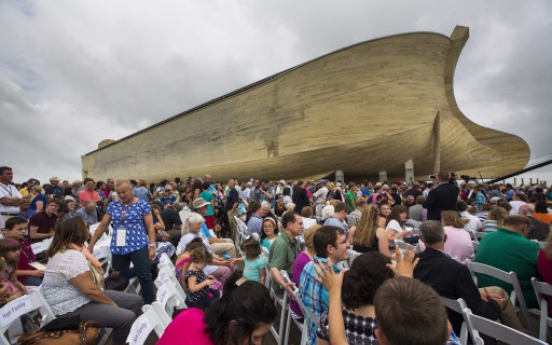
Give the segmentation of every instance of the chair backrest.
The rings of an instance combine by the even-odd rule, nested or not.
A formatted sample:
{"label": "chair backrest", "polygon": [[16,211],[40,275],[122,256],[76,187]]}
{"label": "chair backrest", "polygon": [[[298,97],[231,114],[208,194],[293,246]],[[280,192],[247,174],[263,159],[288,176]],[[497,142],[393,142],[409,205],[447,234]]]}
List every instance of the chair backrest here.
{"label": "chair backrest", "polygon": [[[166,328],[172,320],[172,315],[175,308],[178,309],[183,309],[187,307],[184,300],[181,297],[177,291],[174,283],[168,279],[161,281],[160,279],[156,279],[154,282],[157,288],[156,300],[162,308],[156,311],[161,320]],[[161,310],[164,313],[160,313]]]}
{"label": "chair backrest", "polygon": [[268,260],[269,254],[269,250],[265,247],[260,248],[262,249],[262,256],[267,258]]}
{"label": "chair backrest", "polygon": [[[458,313],[464,317],[463,311],[464,309],[468,308],[466,302],[461,298],[455,300],[446,298],[441,296],[440,298],[444,306],[449,309],[453,311]],[[473,336],[471,328],[467,320],[464,318],[464,322],[462,323],[460,332],[459,337],[460,342],[462,345],[466,345],[468,340],[468,333]]]}
{"label": "chair backrest", "polygon": [[301,296],[299,289],[295,289],[294,293],[293,294],[295,299],[299,305],[301,310],[302,310],[304,317],[310,319],[314,324],[318,325],[319,321],[319,317],[314,314],[314,312],[306,308],[302,301]]}
{"label": "chair backrest", "polygon": [[543,345],[547,343],[511,328],[472,313],[469,309],[465,308],[463,311],[464,317],[468,321],[473,333],[473,340],[476,345],[484,345],[484,341],[479,334],[484,334],[490,337],[494,338],[507,344],[518,345]]}
{"label": "chair backrest", "polygon": [[177,279],[174,268],[171,268],[171,265],[167,264],[160,263],[158,267],[158,276],[157,278],[162,282],[166,280],[167,279],[171,281],[174,285],[176,290],[180,296],[181,299],[184,300],[186,299],[186,294],[182,286],[180,281]]}
{"label": "chair backrest", "polygon": [[478,248],[479,242],[473,241],[472,240],[472,244],[474,251],[475,252],[476,252]]}
{"label": "chair backrest", "polygon": [[34,254],[38,254],[43,252],[47,250],[52,242],[53,240],[53,238],[48,238],[41,241],[31,244],[31,248],[32,248]]}
{"label": "chair backrest", "polygon": [[4,334],[6,331],[14,321],[19,321],[20,317],[32,311],[38,310],[42,316],[40,327],[55,319],[55,315],[39,289],[34,289],[29,291],[27,295],[18,298],[4,305],[0,310],[0,344],[5,345],[3,344],[9,345],[10,341],[5,338]]}
{"label": "chair backrest", "polygon": [[140,345],[144,344],[150,333],[153,331],[160,337],[162,336],[166,328],[161,321],[157,315],[155,311],[151,305],[144,305],[142,308],[143,314],[138,317],[133,324],[130,331],[128,336],[127,341],[130,345]]}
{"label": "chair backrest", "polygon": [[185,207],[179,212],[179,216],[182,222],[183,223],[184,223],[187,217],[191,212],[191,211],[187,206],[183,206]]}
{"label": "chair backrest", "polygon": [[475,236],[478,240],[479,242],[487,233],[485,232],[475,232],[474,234]]}
{"label": "chair backrest", "polygon": [[173,272],[175,267],[174,265],[169,257],[166,253],[162,253],[159,259],[159,263],[166,265],[168,267],[172,268]]}
{"label": "chair backrest", "polygon": [[540,315],[539,338],[541,340],[547,340],[548,329],[548,325],[552,325],[552,318],[549,317],[548,312],[548,301],[545,296],[552,296],[552,285],[548,284],[545,282],[539,282],[535,276],[531,280],[534,291],[537,298],[538,304],[540,308]]}
{"label": "chair backrest", "polygon": [[466,263],[469,270],[476,285],[478,285],[476,273],[487,275],[512,285],[513,286],[513,290],[510,296],[510,299],[515,308],[517,301],[525,318],[526,324],[530,331],[533,330],[533,325],[530,319],[529,312],[524,297],[523,293],[515,272],[506,272],[488,265],[470,261],[466,259]]}

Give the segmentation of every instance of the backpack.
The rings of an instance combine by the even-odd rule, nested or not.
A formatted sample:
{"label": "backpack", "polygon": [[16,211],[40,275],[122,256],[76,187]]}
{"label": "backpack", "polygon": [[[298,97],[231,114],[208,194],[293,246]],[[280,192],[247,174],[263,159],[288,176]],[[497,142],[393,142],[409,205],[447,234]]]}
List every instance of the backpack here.
{"label": "backpack", "polygon": [[278,213],[280,214],[284,212],[285,210],[285,205],[283,197],[279,202],[277,208]]}

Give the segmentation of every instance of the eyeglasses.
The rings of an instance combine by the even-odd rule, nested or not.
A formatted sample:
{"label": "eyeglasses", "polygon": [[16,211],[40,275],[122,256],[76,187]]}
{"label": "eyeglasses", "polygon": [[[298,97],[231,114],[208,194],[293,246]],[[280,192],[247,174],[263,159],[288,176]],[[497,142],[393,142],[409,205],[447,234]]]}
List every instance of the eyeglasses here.
{"label": "eyeglasses", "polygon": [[346,239],[342,242],[338,242],[336,243],[337,245],[344,244],[346,245],[348,243]]}

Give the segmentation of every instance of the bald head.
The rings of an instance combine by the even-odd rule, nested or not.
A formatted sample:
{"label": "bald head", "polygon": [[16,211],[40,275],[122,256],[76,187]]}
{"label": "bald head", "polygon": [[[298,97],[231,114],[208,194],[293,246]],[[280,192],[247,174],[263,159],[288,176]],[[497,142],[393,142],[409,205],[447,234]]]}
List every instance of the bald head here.
{"label": "bald head", "polygon": [[523,204],[525,205],[521,205],[518,210],[518,214],[522,216],[533,216],[535,212],[533,205],[527,204]]}

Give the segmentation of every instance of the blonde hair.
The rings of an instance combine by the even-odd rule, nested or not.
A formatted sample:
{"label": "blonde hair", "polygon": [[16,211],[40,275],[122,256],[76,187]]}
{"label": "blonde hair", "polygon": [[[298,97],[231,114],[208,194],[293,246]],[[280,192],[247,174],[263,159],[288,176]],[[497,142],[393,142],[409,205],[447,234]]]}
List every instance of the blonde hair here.
{"label": "blonde hair", "polygon": [[452,211],[448,210],[450,211],[443,211],[441,214],[442,220],[445,226],[451,226],[456,228],[463,229],[464,227],[464,223],[460,217],[457,211]]}
{"label": "blonde hair", "polygon": [[500,207],[495,207],[488,213],[487,220],[492,220],[496,221],[498,227],[502,226],[506,217],[508,217],[508,213],[504,208]]}
{"label": "blonde hair", "polygon": [[307,229],[304,235],[305,245],[305,247],[310,249],[314,249],[314,236],[317,231],[323,226],[318,224],[317,224],[312,226]]}
{"label": "blonde hair", "polygon": [[370,246],[371,240],[376,236],[376,232],[378,228],[378,224],[379,210],[377,205],[371,204],[363,210],[363,211],[353,237],[352,245]]}
{"label": "blonde hair", "polygon": [[335,189],[334,183],[330,181],[326,183],[326,186],[329,192],[333,192]]}

